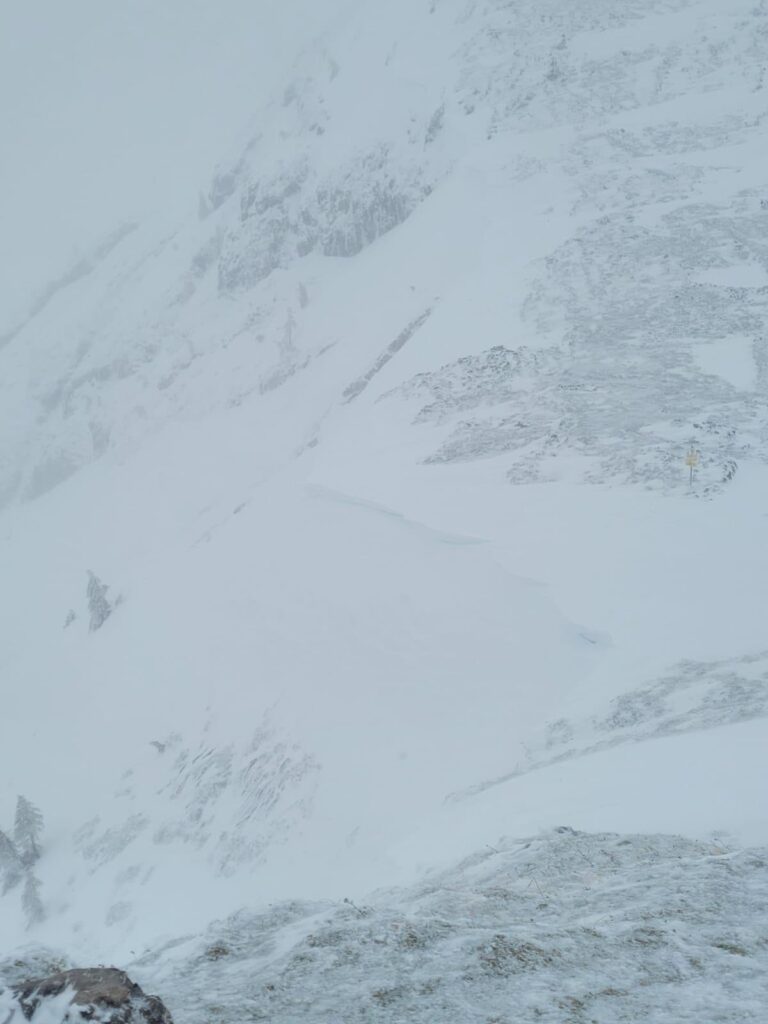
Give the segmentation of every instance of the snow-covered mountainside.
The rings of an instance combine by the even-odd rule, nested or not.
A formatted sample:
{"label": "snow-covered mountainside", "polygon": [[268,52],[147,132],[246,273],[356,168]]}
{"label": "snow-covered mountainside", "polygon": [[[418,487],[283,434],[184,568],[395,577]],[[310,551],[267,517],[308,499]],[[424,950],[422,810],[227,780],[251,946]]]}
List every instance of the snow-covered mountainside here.
{"label": "snow-covered mountainside", "polygon": [[2,681],[0,828],[9,835],[19,792],[44,813],[39,860],[18,866],[0,844],[0,946],[9,953],[37,945],[66,958],[127,961],[185,1020],[296,1019],[350,1019],[362,977],[371,994],[360,1020],[508,1020],[759,1019],[759,990],[768,823],[768,335],[768,4],[763,0],[395,0],[328,3],[328,27],[286,73],[184,223],[120,223],[92,252],[42,287],[26,318],[0,324],[0,665]]}

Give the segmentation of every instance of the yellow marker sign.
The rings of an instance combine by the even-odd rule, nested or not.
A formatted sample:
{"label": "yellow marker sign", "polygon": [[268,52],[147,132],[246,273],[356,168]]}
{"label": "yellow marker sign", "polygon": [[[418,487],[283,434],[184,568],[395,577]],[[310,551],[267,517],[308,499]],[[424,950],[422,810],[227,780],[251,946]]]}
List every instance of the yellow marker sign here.
{"label": "yellow marker sign", "polygon": [[685,460],[686,465],[690,467],[690,474],[689,483],[692,487],[694,469],[698,466],[700,458],[700,453],[692,447],[687,454]]}

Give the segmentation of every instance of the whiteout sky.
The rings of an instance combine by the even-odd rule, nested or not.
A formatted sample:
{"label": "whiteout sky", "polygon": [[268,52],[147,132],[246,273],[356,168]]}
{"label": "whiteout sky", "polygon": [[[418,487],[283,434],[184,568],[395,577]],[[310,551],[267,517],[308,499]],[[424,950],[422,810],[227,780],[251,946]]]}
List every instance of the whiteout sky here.
{"label": "whiteout sky", "polygon": [[57,0],[0,0],[0,333],[24,314],[31,296],[119,223],[165,211],[171,216],[193,208],[216,163],[230,155],[284,68],[286,76],[298,50],[322,25],[339,2],[313,4],[301,0]]}

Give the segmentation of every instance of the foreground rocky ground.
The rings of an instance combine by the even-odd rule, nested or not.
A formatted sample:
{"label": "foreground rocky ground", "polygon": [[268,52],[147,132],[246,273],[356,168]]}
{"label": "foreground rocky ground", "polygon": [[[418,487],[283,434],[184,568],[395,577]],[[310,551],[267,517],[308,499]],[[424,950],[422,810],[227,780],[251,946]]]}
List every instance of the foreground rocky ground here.
{"label": "foreground rocky ground", "polygon": [[[6,1024],[21,1024],[26,1020],[33,1020],[38,1024],[56,1024],[60,1021],[92,1021],[101,1024],[174,1024],[167,1009],[158,997],[146,994],[126,973],[115,968],[98,967],[57,971],[47,977],[25,978],[6,988],[0,988],[0,1015]],[[27,969],[23,961],[13,963],[14,973],[22,973]]]}
{"label": "foreground rocky ground", "polygon": [[[375,894],[367,903],[284,902],[257,912],[243,912],[216,924],[203,936],[188,936],[142,956],[128,968],[146,991],[160,992],[177,1021],[193,1024],[233,1024],[245,1021],[475,1022],[559,1022],[611,1024],[619,1021],[742,1022],[763,1020],[768,998],[768,850],[733,850],[721,842],[698,842],[677,837],[579,833],[565,827],[526,841],[502,841],[412,889]],[[43,964],[40,950],[26,961],[0,967],[9,980]]]}

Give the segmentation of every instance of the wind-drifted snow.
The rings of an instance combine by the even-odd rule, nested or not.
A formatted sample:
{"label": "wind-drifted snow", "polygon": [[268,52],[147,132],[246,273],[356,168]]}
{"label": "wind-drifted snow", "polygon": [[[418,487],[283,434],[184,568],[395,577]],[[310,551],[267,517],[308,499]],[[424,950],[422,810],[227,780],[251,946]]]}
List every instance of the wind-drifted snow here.
{"label": "wind-drifted snow", "polygon": [[588,834],[563,826],[539,836],[497,840],[469,858],[407,890],[381,891],[362,903],[350,900],[275,903],[256,912],[244,910],[213,925],[201,935],[182,937],[133,961],[129,971],[143,983],[162,991],[175,1019],[192,1022],[241,1020],[389,1021],[393,1020],[540,1021],[760,1021],[766,1000],[768,881],[766,850],[737,851],[720,842],[702,843],[671,836]]}

